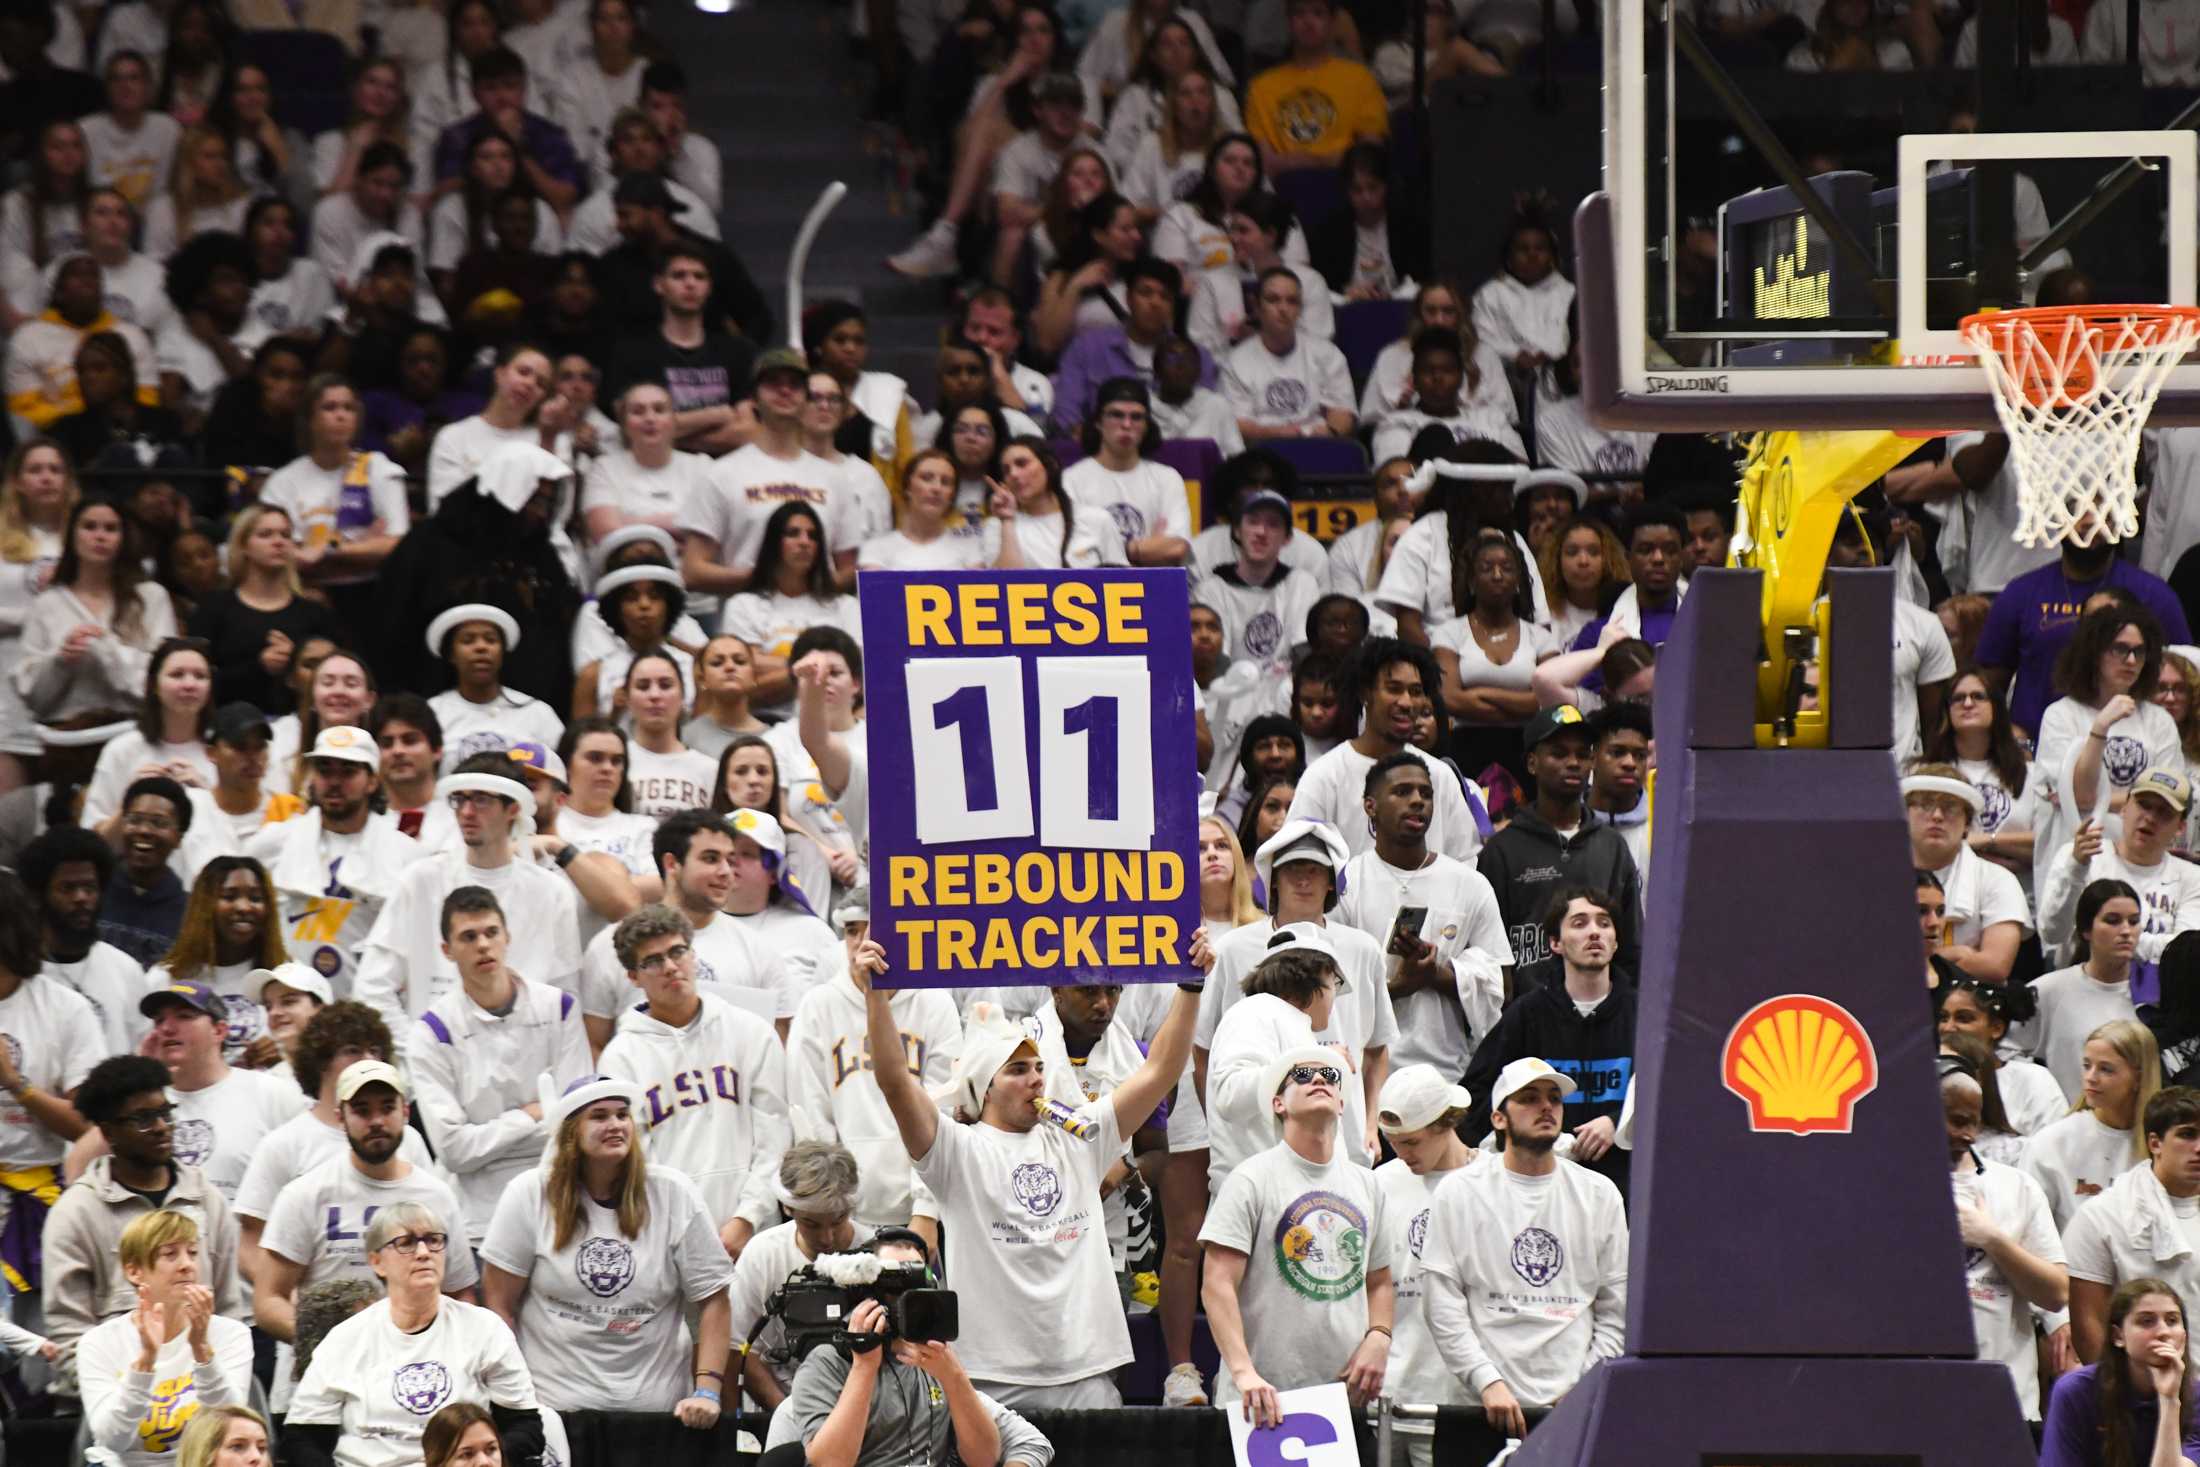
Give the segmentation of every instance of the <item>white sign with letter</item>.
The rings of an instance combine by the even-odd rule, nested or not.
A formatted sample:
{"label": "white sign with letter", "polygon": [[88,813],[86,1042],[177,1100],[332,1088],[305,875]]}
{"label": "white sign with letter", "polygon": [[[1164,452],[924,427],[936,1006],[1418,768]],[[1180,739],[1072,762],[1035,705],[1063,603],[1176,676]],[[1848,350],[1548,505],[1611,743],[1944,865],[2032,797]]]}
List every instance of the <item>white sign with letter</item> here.
{"label": "white sign with letter", "polygon": [[1281,1422],[1275,1427],[1253,1428],[1239,1402],[1226,1408],[1236,1467],[1358,1467],[1359,1458],[1354,1439],[1353,1415],[1345,1386],[1340,1381],[1283,1392],[1277,1394]]}

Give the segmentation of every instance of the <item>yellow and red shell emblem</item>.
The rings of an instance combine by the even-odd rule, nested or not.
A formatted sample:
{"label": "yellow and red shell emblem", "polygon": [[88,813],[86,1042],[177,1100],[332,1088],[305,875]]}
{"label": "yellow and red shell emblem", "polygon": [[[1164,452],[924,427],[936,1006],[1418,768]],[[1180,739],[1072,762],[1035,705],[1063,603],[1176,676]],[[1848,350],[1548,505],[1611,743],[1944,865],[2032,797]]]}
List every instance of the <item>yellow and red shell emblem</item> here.
{"label": "yellow and red shell emblem", "polygon": [[1843,1006],[1810,994],[1786,994],[1762,1002],[1744,1014],[1731,1031],[1723,1048],[1722,1079],[1727,1088],[1747,1103],[1751,1130],[1801,1133],[1850,1131],[1854,1104],[1877,1086],[1876,1050],[1863,1026]]}

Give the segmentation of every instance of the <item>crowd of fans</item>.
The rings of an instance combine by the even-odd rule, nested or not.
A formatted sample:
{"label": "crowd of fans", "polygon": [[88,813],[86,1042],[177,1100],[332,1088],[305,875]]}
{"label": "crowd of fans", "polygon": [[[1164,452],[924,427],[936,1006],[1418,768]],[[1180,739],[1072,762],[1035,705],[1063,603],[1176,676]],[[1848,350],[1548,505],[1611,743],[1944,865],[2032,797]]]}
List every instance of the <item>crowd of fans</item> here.
{"label": "crowd of fans", "polygon": [[[1100,16],[985,2],[949,20],[869,6],[874,55],[912,72],[939,166],[938,221],[893,260],[910,277],[957,276],[929,392],[873,367],[861,308],[817,301],[788,349],[720,224],[726,180],[631,0],[456,0],[446,9],[129,0],[100,11],[0,0],[0,307],[12,448],[0,473],[0,928],[0,1255],[14,1383],[78,1413],[92,1458],[129,1467],[589,1461],[607,1431],[707,1432],[746,1402],[770,1462],[1052,1461],[1027,1412],[1117,1406],[1133,1362],[1155,1367],[1161,1404],[1276,1415],[1278,1391],[1341,1379],[1353,1396],[1475,1408],[1485,1456],[1624,1346],[1631,1107],[1657,661],[1694,572],[1729,560],[1734,462],[1716,445],[1595,428],[1578,404],[1566,241],[1546,200],[1518,199],[1500,260],[1474,287],[1429,275],[1424,226],[1387,153],[1398,49],[1326,0],[1204,14],[1136,1]],[[2188,1423],[2182,1302],[2200,1298],[2200,648],[2190,644],[2193,429],[2149,435],[2153,491],[2141,542],[2020,550],[2006,441],[1989,433],[1924,445],[1843,523],[1830,563],[1897,570],[1892,704],[1953,1178],[1981,1356],[2005,1363],[2058,1463],[2115,1462]],[[1189,580],[1200,769],[1198,972],[1184,984],[891,990],[868,930],[869,780],[858,570],[1180,566]],[[802,1353],[776,1298],[792,1273],[859,1255],[969,1291],[958,1340]],[[1930,64],[1971,32],[1928,7],[1738,5],[1706,5],[1722,43]],[[349,122],[310,138],[284,123],[242,38],[296,29],[354,56]],[[1483,0],[1431,25],[1428,70],[1502,73],[1542,43],[1543,8]],[[1321,449],[1361,455],[1372,513],[1308,533]],[[1334,338],[1370,307],[1398,313],[1395,339],[1351,362]],[[2042,284],[2043,303],[2087,298],[2074,268]],[[1428,1424],[1401,1422],[1401,1456],[1431,1460]]]}

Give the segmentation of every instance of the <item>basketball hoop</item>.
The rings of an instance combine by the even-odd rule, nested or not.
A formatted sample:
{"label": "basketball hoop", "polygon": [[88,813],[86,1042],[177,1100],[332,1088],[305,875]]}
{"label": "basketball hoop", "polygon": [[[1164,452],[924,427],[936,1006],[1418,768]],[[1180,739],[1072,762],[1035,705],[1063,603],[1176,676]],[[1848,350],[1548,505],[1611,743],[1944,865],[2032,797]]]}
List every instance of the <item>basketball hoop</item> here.
{"label": "basketball hoop", "polygon": [[[2021,504],[2016,541],[2033,548],[2069,540],[2118,542],[2139,533],[2134,469],[2139,437],[2168,373],[2200,337],[2200,308],[2156,305],[2102,305],[2033,308],[1974,314],[1961,321],[1961,334],[1986,371],[1999,419],[2008,437]],[[2080,540],[2076,528],[2090,515],[2095,523]]]}

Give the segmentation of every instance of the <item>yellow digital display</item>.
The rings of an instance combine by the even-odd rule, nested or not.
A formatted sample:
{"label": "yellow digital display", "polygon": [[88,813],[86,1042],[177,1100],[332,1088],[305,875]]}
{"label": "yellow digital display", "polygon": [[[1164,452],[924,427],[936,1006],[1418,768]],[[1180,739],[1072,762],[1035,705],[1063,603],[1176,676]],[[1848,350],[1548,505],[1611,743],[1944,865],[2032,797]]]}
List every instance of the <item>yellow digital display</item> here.
{"label": "yellow digital display", "polygon": [[1830,249],[1812,238],[1814,231],[1806,215],[1798,213],[1790,219],[1765,224],[1757,233],[1757,262],[1753,269],[1753,308],[1757,319],[1819,319],[1830,315],[1831,273]]}

